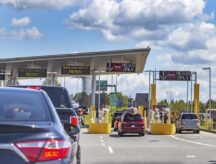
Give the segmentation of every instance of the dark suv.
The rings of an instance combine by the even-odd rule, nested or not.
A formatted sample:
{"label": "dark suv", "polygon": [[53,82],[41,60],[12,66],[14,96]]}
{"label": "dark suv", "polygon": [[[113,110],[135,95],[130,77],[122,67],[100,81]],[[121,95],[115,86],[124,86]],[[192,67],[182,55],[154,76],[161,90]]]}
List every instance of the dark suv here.
{"label": "dark suv", "polygon": [[[42,90],[46,92],[51,100],[60,118],[60,119],[64,126],[69,125],[72,117],[78,117],[72,106],[71,100],[67,90],[63,87],[51,86],[11,86],[14,87],[24,88],[38,90]],[[76,155],[77,159],[77,163],[80,163],[81,152],[79,142],[79,134],[77,134],[73,136],[73,138],[78,146],[78,149]],[[77,123],[77,127],[80,128],[80,125],[78,121]],[[70,130],[70,127],[66,127],[64,128],[69,130],[68,131]]]}

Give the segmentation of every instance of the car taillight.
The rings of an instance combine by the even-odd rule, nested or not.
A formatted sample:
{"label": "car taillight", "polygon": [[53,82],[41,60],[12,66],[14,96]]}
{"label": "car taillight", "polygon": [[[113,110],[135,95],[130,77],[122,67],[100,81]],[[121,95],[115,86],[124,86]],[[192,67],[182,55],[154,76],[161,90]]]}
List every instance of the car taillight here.
{"label": "car taillight", "polygon": [[40,90],[41,88],[42,87],[36,86],[27,86],[28,89]]}
{"label": "car taillight", "polygon": [[143,121],[139,121],[138,124],[140,125],[144,125],[144,122]]}
{"label": "car taillight", "polygon": [[75,116],[71,116],[70,119],[70,124],[73,126],[78,126],[79,124],[79,117]]}
{"label": "car taillight", "polygon": [[70,151],[70,142],[64,141],[65,140],[52,139],[48,139],[50,140],[38,141],[20,142],[15,144],[17,148],[21,150],[23,153],[28,159],[31,163],[32,162],[48,161],[62,159],[67,157]]}
{"label": "car taillight", "polygon": [[122,122],[123,125],[126,125],[128,123],[126,122]]}

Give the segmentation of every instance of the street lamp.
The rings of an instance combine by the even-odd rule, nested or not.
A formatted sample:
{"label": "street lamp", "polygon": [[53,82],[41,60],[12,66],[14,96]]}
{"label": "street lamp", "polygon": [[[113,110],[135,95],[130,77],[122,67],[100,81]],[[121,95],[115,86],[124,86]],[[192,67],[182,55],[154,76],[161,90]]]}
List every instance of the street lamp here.
{"label": "street lamp", "polygon": [[[212,121],[211,116],[212,118],[211,109],[211,67],[206,67],[201,69],[205,70],[209,70],[209,106],[210,114],[210,118]],[[207,115],[207,117],[208,117],[208,116]]]}

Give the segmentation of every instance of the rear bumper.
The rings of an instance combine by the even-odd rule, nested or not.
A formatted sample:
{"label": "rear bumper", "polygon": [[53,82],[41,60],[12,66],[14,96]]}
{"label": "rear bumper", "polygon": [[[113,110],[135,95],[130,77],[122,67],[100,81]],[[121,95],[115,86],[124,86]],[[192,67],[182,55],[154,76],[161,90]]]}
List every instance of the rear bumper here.
{"label": "rear bumper", "polygon": [[122,129],[122,132],[125,133],[144,133],[144,128],[136,128],[138,127],[132,128],[129,127],[127,128]]}
{"label": "rear bumper", "polygon": [[186,126],[183,126],[179,127],[179,130],[184,131],[196,131],[200,129],[197,125],[197,127],[190,127]]}

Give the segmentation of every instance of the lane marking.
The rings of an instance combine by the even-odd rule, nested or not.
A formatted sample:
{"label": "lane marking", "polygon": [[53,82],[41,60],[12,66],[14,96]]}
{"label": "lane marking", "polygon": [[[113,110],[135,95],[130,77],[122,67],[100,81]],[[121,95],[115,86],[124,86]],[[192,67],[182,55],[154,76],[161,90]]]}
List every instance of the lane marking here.
{"label": "lane marking", "polygon": [[196,158],[196,156],[194,155],[187,155],[186,158]]}
{"label": "lane marking", "polygon": [[215,134],[210,132],[202,131],[201,134],[202,134],[214,137],[216,136]]}
{"label": "lane marking", "polygon": [[105,143],[102,143],[103,148],[105,145]]}
{"label": "lane marking", "polygon": [[104,137],[100,136],[100,140],[101,139]]}
{"label": "lane marking", "polygon": [[111,147],[110,145],[108,148],[108,149],[111,154],[115,153],[114,152],[112,148]]}
{"label": "lane marking", "polygon": [[175,136],[170,135],[170,137],[174,138],[174,139],[186,142],[195,144],[203,146],[212,147],[216,148],[216,146],[214,145],[207,144],[193,141],[187,140],[180,138],[179,138]]}

